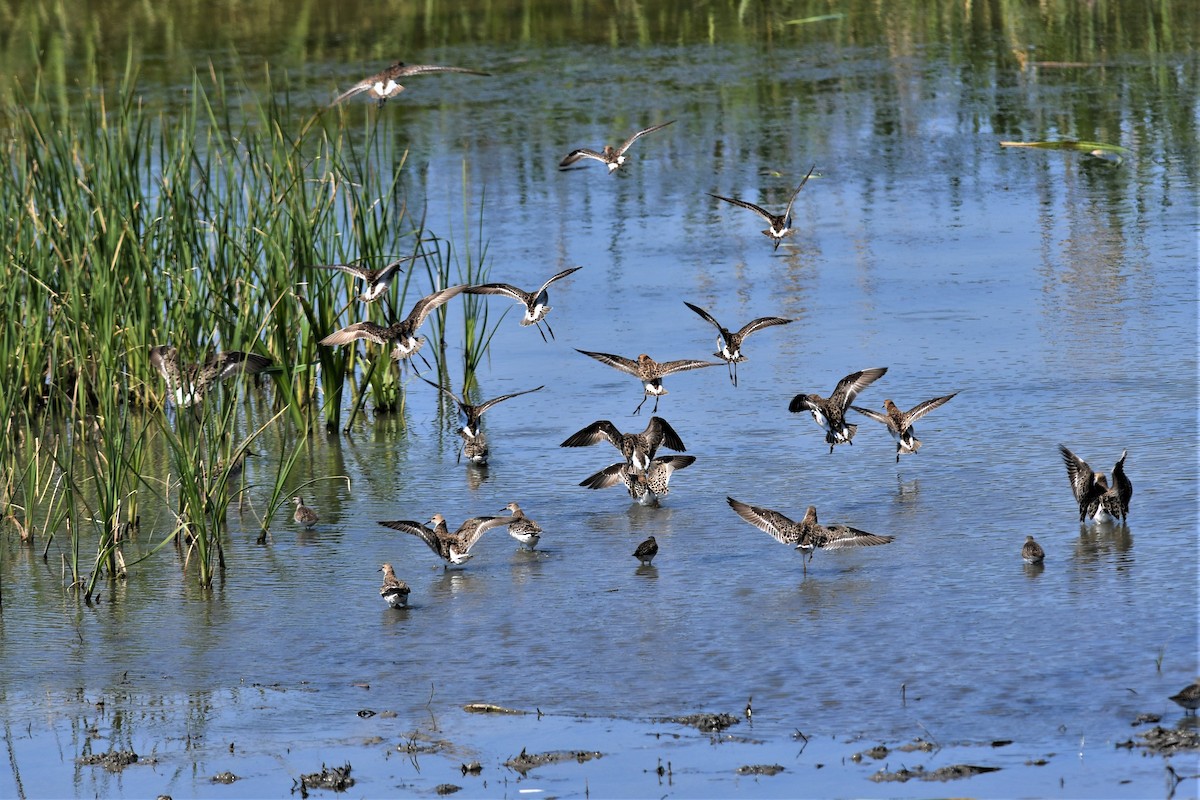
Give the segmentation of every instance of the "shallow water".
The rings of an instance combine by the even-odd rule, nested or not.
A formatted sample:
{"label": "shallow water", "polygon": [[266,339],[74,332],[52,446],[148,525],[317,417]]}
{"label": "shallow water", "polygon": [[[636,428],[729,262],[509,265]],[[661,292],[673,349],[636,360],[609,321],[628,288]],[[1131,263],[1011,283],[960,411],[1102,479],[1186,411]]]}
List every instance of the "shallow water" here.
{"label": "shallow water", "polygon": [[[228,795],[208,779],[224,768],[244,775],[236,794],[284,795],[300,773],[351,760],[363,794],[424,793],[447,780],[489,797],[535,788],[558,795],[929,795],[941,785],[870,783],[878,765],[848,757],[879,742],[938,741],[941,752],[888,757],[889,767],[979,762],[1004,768],[945,790],[979,795],[1143,796],[1164,790],[1164,759],[1116,749],[1142,711],[1173,725],[1182,712],[1167,699],[1197,673],[1196,121],[1193,59],[1126,54],[1113,70],[1018,69],[1003,57],[958,59],[951,44],[837,47],[812,35],[789,43],[613,47],[447,46],[411,60],[487,66],[493,79],[432,75],[383,109],[355,106],[352,121],[376,115],[410,151],[406,189],[442,236],[477,235],[480,205],[492,279],[531,288],[568,265],[585,269],[551,287],[553,342],[505,317],[481,374],[483,398],[547,384],[545,390],[494,407],[484,419],[494,454],[487,472],[459,465],[429,388],[414,380],[403,421],[366,419],[347,436],[316,436],[298,478],[348,475],[307,490],[323,522],[305,533],[279,512],[271,544],[257,547],[254,513],[232,522],[227,575],[211,592],[198,591],[166,554],[142,563],[92,609],[62,592],[55,548],[48,564],[4,537],[0,669],[14,794]],[[700,304],[729,327],[776,313],[797,321],[750,337],[735,389],[722,366],[668,377],[660,409],[696,457],[658,510],[632,506],[621,488],[590,492],[575,484],[618,458],[608,445],[567,450],[556,445],[595,418],[640,431],[638,383],[572,348],[667,359],[709,357],[715,332],[681,302]],[[883,427],[863,417],[855,444],[830,452],[809,416],[786,411],[795,393],[828,393],[842,375],[874,365],[890,368],[856,403],[873,408],[962,392],[916,425],[925,447],[899,464]],[[548,531],[535,554],[493,531],[464,569],[447,571],[419,540],[378,527],[375,520],[493,515],[514,499]],[[816,554],[805,575],[800,556],[735,517],[726,495],[798,517],[813,503],[823,519],[897,537],[889,546]],[[1127,527],[1080,527],[1056,446],[1061,442],[1106,473],[1125,448],[1135,493]],[[628,169],[609,177],[598,163],[559,173],[561,155],[670,118],[678,122],[637,142]],[[706,196],[724,193],[778,210],[811,164],[818,169],[795,201],[796,236],[774,253],[755,216]],[[1120,166],[1072,152],[999,148],[1001,139],[1098,138],[1132,148]],[[726,744],[655,719],[700,711],[740,713],[751,696],[755,713]],[[544,767],[527,780],[499,765],[523,748],[603,750],[600,761]],[[114,746],[161,758],[114,775],[72,763],[83,749]],[[414,588],[409,610],[387,610],[376,593],[383,560]],[[363,64],[311,66],[313,103],[355,78]],[[477,700],[548,715],[482,718],[459,710]],[[395,751],[415,730],[449,743],[416,759]],[[652,568],[638,568],[632,548],[653,533],[662,548]],[[1045,567],[1024,566],[1018,552],[1028,533],[1047,549]],[[788,769],[776,777],[738,778],[737,765],[780,762]],[[267,459],[248,463],[249,484],[269,484],[275,468]],[[674,762],[673,782],[659,786],[658,760]],[[480,778],[460,775],[459,763],[483,761]],[[1159,106],[1175,110],[1161,125],[1144,113]],[[1198,772],[1195,756],[1175,759],[1181,773]],[[360,720],[359,708],[397,713]]]}

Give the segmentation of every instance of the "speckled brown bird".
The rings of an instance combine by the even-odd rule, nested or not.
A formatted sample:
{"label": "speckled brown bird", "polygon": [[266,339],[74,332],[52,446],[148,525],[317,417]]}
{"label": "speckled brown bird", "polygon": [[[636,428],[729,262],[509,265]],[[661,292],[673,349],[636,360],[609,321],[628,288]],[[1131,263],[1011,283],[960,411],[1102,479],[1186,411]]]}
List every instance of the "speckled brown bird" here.
{"label": "speckled brown bird", "polygon": [[894,537],[873,534],[845,525],[823,526],[819,524],[815,507],[810,504],[802,521],[796,522],[777,511],[765,508],[752,506],[727,496],[727,503],[745,521],[767,533],[781,543],[789,545],[808,554],[808,558],[804,560],[804,572],[817,549],[828,550],[887,544],[894,541]]}
{"label": "speckled brown bird", "polygon": [[643,433],[621,433],[610,420],[597,420],[574,434],[561,443],[560,447],[579,447],[593,445],[606,440],[620,451],[628,464],[636,470],[644,471],[648,468],[660,445],[677,452],[684,452],[686,448],[676,432],[665,419],[652,415]]}
{"label": "speckled brown bird", "polygon": [[659,399],[669,392],[662,386],[662,378],[673,373],[714,366],[718,366],[721,362],[710,362],[694,359],[685,359],[662,362],[657,362],[648,355],[641,354],[635,359],[599,352],[576,350],[581,353],[628,374],[635,376],[644,384],[644,397],[635,409],[634,414],[639,413],[646,400],[651,396],[656,397],[652,414],[657,411]]}
{"label": "speckled brown bird", "polygon": [[731,381],[734,386],[738,385],[737,364],[747,359],[740,351],[743,340],[751,334],[768,327],[790,324],[794,320],[778,317],[762,317],[752,320],[736,332],[732,332],[724,327],[704,309],[685,301],[686,306],[717,329],[719,333],[717,341],[718,350],[713,355],[723,359],[727,364]]}
{"label": "speckled brown bird", "polygon": [[1068,474],[1074,496],[1078,504],[1080,523],[1089,520],[1102,523],[1125,521],[1129,511],[1130,502],[1133,491],[1132,484],[1124,472],[1124,465],[1127,455],[1125,449],[1112,470],[1113,486],[1109,486],[1107,478],[1103,473],[1092,470],[1090,466],[1066,447],[1060,444],[1059,449]]}
{"label": "speckled brown bird", "polygon": [[825,432],[825,441],[830,444],[830,454],[836,444],[851,443],[857,429],[857,425],[845,423],[845,411],[860,392],[887,372],[887,367],[857,371],[843,378],[837,385],[828,399],[815,394],[797,394],[789,404],[789,411],[795,413],[808,410],[814,420]]}
{"label": "speckled brown bird", "polygon": [[384,70],[364,79],[336,97],[330,105],[336,105],[350,98],[366,92],[381,108],[386,101],[402,92],[405,87],[399,83],[402,79],[420,74],[441,73],[458,73],[490,77],[490,73],[465,68],[434,65],[407,65],[401,61],[396,61]]}
{"label": "speckled brown bird", "polygon": [[626,163],[625,154],[635,141],[645,135],[659,130],[673,123],[674,119],[636,132],[623,142],[618,148],[614,148],[610,145],[605,145],[600,152],[586,148],[579,148],[572,151],[562,159],[559,165],[560,169],[570,166],[584,158],[597,160],[605,164],[610,175]]}
{"label": "speckled brown bird", "polygon": [[852,405],[853,410],[884,424],[896,443],[896,460],[898,464],[901,455],[914,453],[921,447],[921,442],[916,436],[913,424],[923,416],[956,396],[957,392],[922,402],[906,412],[902,412],[891,399],[885,399],[884,404],[886,414]]}

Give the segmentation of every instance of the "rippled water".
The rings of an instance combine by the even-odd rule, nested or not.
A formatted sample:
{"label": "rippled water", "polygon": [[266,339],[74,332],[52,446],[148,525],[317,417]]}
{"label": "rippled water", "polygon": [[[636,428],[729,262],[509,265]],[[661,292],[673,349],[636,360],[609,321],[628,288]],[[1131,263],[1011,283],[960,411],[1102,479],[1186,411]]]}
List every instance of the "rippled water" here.
{"label": "rippled water", "polygon": [[[438,51],[441,62],[489,67],[495,78],[428,77],[379,113],[410,153],[405,187],[434,230],[476,236],[480,206],[493,279],[531,288],[567,265],[585,268],[551,287],[553,342],[505,318],[480,376],[483,398],[547,384],[486,414],[493,463],[486,472],[459,465],[431,392],[415,380],[404,420],[365,420],[346,436],[317,436],[299,477],[350,476],[308,490],[323,521],[310,533],[278,519],[271,544],[257,547],[254,514],[233,523],[227,575],[210,594],[195,589],[171,557],[151,558],[89,610],[61,592],[59,566],[5,540],[0,667],[10,753],[26,794],[223,794],[207,783],[235,739],[246,793],[285,794],[297,774],[348,758],[366,775],[362,794],[427,793],[473,757],[485,761],[484,784],[455,779],[476,794],[513,795],[518,776],[498,764],[521,749],[606,749],[605,760],[546,769],[545,787],[556,794],[930,794],[930,784],[869,784],[874,766],[844,760],[870,744],[926,738],[951,748],[940,760],[893,756],[889,765],[969,761],[1005,767],[947,792],[1138,796],[1162,791],[1163,760],[1115,750],[1140,712],[1180,717],[1168,697],[1197,675],[1196,113],[1164,129],[1146,123],[1095,75],[1029,70],[997,81],[970,75],[935,49],[905,58],[870,49],[655,46],[621,52],[591,47]],[[576,483],[618,458],[610,447],[563,449],[557,443],[596,418],[640,431],[638,382],[575,352],[574,348],[665,359],[708,357],[715,332],[682,304],[687,299],[733,328],[764,314],[797,320],[750,337],[735,389],[721,367],[671,376],[659,408],[697,458],[658,510],[633,506],[621,488],[590,492]],[[916,425],[925,447],[899,464],[883,427],[863,417],[855,444],[829,451],[812,419],[786,411],[795,393],[828,393],[845,374],[876,365],[890,370],[856,402],[874,408],[961,392]],[[547,531],[537,552],[524,551],[501,531],[488,534],[465,569],[447,571],[419,540],[378,527],[376,520],[493,515],[514,499]],[[897,537],[887,547],[817,553],[804,574],[800,556],[734,516],[726,495],[799,517],[810,503],[829,521]],[[1064,134],[1049,118],[1080,90],[1122,109],[1108,137],[1133,149],[1119,167],[1075,152],[1000,149],[998,141]],[[1061,442],[1106,473],[1125,448],[1135,493],[1128,527],[1080,527],[1056,446]],[[678,122],[637,142],[628,169],[609,177],[598,163],[559,173],[561,155],[670,118]],[[113,778],[72,764],[93,715],[102,739],[164,759]],[[817,171],[795,201],[796,237],[774,253],[757,217],[705,195],[738,196],[778,211],[811,164]],[[652,720],[697,711],[740,713],[753,696],[754,720],[730,731],[757,741],[709,748],[706,737]],[[376,593],[383,560],[413,587],[409,610],[386,609]],[[391,749],[414,729],[455,743],[419,761]],[[472,700],[547,713],[548,717],[478,718],[457,710]],[[773,778],[735,778],[735,766],[784,759],[789,771]],[[1047,549],[1045,567],[1023,565],[1019,548],[1030,533]],[[662,548],[652,568],[639,568],[632,549],[652,533]],[[680,764],[679,783],[659,786],[655,759]],[[249,462],[248,482],[271,483],[270,458]],[[397,718],[356,718],[358,708],[396,711]],[[1129,62],[1125,69],[1195,69]],[[356,71],[331,66],[342,86]],[[817,742],[800,754],[799,730]]]}

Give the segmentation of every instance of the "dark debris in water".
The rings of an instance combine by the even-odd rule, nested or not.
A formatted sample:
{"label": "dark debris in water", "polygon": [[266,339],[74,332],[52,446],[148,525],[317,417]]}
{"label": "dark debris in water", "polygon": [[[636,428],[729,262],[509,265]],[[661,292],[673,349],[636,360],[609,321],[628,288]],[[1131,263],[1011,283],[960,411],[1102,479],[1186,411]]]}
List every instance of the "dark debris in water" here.
{"label": "dark debris in water", "polygon": [[509,708],[489,703],[471,703],[463,706],[464,711],[471,713],[495,714],[518,715],[524,715],[532,712],[522,710]]}
{"label": "dark debris in water", "polygon": [[786,770],[783,766],[776,764],[767,765],[762,764],[758,765],[747,765],[738,767],[736,771],[737,775],[757,775],[774,776]]}
{"label": "dark debris in water", "polygon": [[439,796],[443,796],[452,794],[462,790],[462,787],[452,784],[445,783],[437,785],[434,790]]}
{"label": "dark debris in water", "polygon": [[479,761],[470,761],[472,762],[461,764],[460,767],[461,771],[464,776],[469,774],[473,775],[477,775],[481,774],[483,767]]}
{"label": "dark debris in water", "polygon": [[298,780],[294,780],[293,793],[299,791],[302,797],[307,797],[307,789],[326,789],[341,792],[354,785],[355,781],[350,775],[352,766],[347,762],[344,766],[329,768],[323,764],[320,772],[302,775]]}
{"label": "dark debris in water", "polygon": [[946,781],[962,779],[985,773],[1000,771],[999,767],[960,764],[948,766],[932,771],[928,771],[919,766],[912,770],[904,768],[894,772],[880,771],[871,776],[871,780],[877,782],[906,782],[913,779],[928,781]]}
{"label": "dark debris in water", "polygon": [[217,774],[211,777],[211,783],[232,784],[241,778],[228,770]]}
{"label": "dark debris in water", "polygon": [[504,766],[508,767],[523,774],[535,768],[551,764],[573,761],[581,763],[602,757],[603,754],[597,751],[554,751],[538,754],[528,754],[524,748],[519,755],[504,762]]}
{"label": "dark debris in water", "polygon": [[139,757],[134,751],[112,751],[105,753],[82,755],[78,760],[79,765],[102,766],[111,772],[119,772],[129,765],[138,762]]}
{"label": "dark debris in water", "polygon": [[1143,713],[1136,716],[1131,725],[1135,727],[1144,724],[1157,723],[1161,721],[1161,715],[1150,713]]}
{"label": "dark debris in water", "polygon": [[887,747],[882,744],[866,750],[852,755],[851,760],[856,763],[860,763],[864,756],[876,760],[881,760],[887,757],[890,751]]}
{"label": "dark debris in water", "polygon": [[1131,748],[1135,746],[1143,747],[1157,754],[1168,755],[1181,751],[1191,751],[1200,750],[1200,734],[1194,731],[1182,729],[1168,729],[1157,725],[1149,730],[1136,735],[1144,741],[1138,742],[1130,741],[1116,744],[1117,747]]}
{"label": "dark debris in water", "polygon": [[716,714],[708,713],[695,714],[665,718],[661,721],[694,727],[703,732],[710,733],[720,732],[738,723],[739,719],[731,714],[723,713]]}
{"label": "dark debris in water", "polygon": [[901,752],[932,752],[938,749],[937,745],[918,737],[912,742],[900,746],[896,749]]}

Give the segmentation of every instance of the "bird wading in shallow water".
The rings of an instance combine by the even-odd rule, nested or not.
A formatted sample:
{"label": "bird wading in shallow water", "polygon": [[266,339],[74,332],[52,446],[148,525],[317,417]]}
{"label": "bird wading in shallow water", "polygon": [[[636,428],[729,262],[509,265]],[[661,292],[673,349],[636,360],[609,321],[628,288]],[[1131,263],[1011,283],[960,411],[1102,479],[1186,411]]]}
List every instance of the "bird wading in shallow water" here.
{"label": "bird wading in shallow water", "polygon": [[468,519],[462,523],[456,532],[450,534],[444,517],[440,513],[435,515],[428,521],[432,528],[414,521],[401,520],[397,521],[378,521],[380,525],[416,536],[426,543],[443,561],[445,567],[462,565],[472,557],[470,550],[488,530],[498,526],[510,524],[515,521],[514,517],[481,516]]}
{"label": "bird wading in shallow water", "polygon": [[1100,523],[1124,521],[1128,514],[1133,488],[1123,469],[1128,452],[1124,450],[1114,466],[1112,472],[1113,486],[1109,486],[1107,478],[1103,473],[1092,470],[1088,464],[1060,443],[1059,449],[1068,474],[1074,496],[1078,504],[1080,522],[1090,520]]}
{"label": "bird wading in shallow water", "polygon": [[[545,342],[547,341],[546,332],[550,332],[550,339],[554,338],[553,331],[545,317],[552,308],[549,304],[547,289],[550,284],[570,275],[583,267],[577,266],[562,271],[551,277],[534,292],[526,292],[512,285],[503,283],[491,283],[472,286],[465,290],[466,294],[499,295],[510,297],[525,306],[524,316],[520,322],[522,326],[535,325]],[[542,330],[543,323],[546,330]]]}
{"label": "bird wading in shallow water", "polygon": [[761,232],[773,240],[776,252],[784,238],[793,234],[792,221],[792,210],[795,198],[806,183],[815,168],[815,164],[794,191],[790,198],[783,214],[779,215],[773,215],[761,207],[743,200],[709,193],[711,197],[754,212],[767,222],[769,227]]}
{"label": "bird wading in shallow water", "polygon": [[406,608],[411,589],[405,582],[397,579],[390,563],[383,563],[379,570],[384,573],[383,583],[380,589],[380,595],[391,608]]}
{"label": "bird wading in shallow water", "polygon": [[770,535],[778,541],[802,551],[808,556],[804,561],[804,573],[817,549],[828,550],[880,545],[894,541],[894,537],[877,535],[844,525],[821,526],[818,522],[815,506],[809,505],[802,521],[796,522],[777,511],[765,508],[752,506],[727,496],[727,503],[742,519]]}
{"label": "bird wading in shallow water", "polygon": [[674,119],[636,132],[632,135],[619,147],[614,149],[611,145],[605,145],[601,152],[585,148],[579,148],[570,152],[559,164],[560,169],[574,164],[584,158],[594,159],[605,164],[610,175],[627,162],[625,154],[635,141],[646,134],[654,132],[674,123]]}
{"label": "bird wading in shallow water", "polygon": [[635,360],[616,355],[598,352],[576,350],[581,353],[619,370],[634,376],[643,382],[644,396],[633,413],[638,414],[646,399],[651,396],[656,397],[652,413],[657,411],[659,399],[669,392],[662,386],[662,378],[673,373],[714,366],[718,366],[721,362],[709,362],[693,359],[686,359],[663,362],[657,362],[648,355],[640,354]]}
{"label": "bird wading in shallow water", "polygon": [[164,379],[173,400],[178,407],[188,407],[200,402],[211,387],[220,381],[238,374],[256,375],[272,365],[271,358],[257,354],[238,351],[217,352],[209,355],[202,364],[184,363],[180,361],[177,349],[169,344],[151,347],[149,357],[150,363]]}
{"label": "bird wading in shallow water", "polygon": [[490,77],[490,73],[463,68],[434,65],[407,65],[398,60],[384,70],[361,81],[335,98],[330,106],[336,105],[350,98],[366,92],[381,108],[386,101],[404,90],[401,80],[414,75],[436,73],[458,73]]}
{"label": "bird wading in shallow water", "polygon": [[632,555],[637,558],[642,566],[651,566],[654,558],[659,551],[659,547],[654,536],[650,536],[638,545]]}
{"label": "bird wading in shallow water", "polygon": [[896,462],[899,463],[901,455],[914,453],[921,447],[921,442],[916,436],[913,424],[923,416],[956,396],[957,392],[949,395],[932,399],[920,403],[907,412],[902,412],[889,398],[884,401],[885,414],[856,406],[850,406],[853,410],[885,425],[896,444]]}
{"label": "bird wading in shallow water", "polygon": [[475,463],[485,466],[488,453],[480,426],[482,415],[492,407],[506,400],[543,389],[543,386],[504,395],[488,400],[476,405],[468,403],[447,388],[423,377],[423,381],[437,389],[455,402],[459,410],[459,427],[458,432],[464,442],[464,446],[459,452],[460,457],[464,454],[466,447],[472,440],[479,439],[483,449],[481,454],[476,447],[471,460]]}
{"label": "bird wading in shallow water", "polygon": [[592,489],[603,489],[622,483],[633,500],[642,506],[657,506],[660,498],[669,494],[669,482],[674,471],[688,467],[696,460],[694,456],[660,456],[653,459],[645,471],[636,469],[627,463],[615,463],[587,478],[578,485]]}
{"label": "bird wading in shallow water", "polygon": [[536,522],[525,515],[519,504],[514,502],[506,505],[504,510],[508,511],[514,521],[508,524],[508,532],[510,536],[531,550],[535,549],[543,532],[541,528]]}
{"label": "bird wading in shallow water", "polygon": [[1045,558],[1045,554],[1043,548],[1037,543],[1032,535],[1028,535],[1026,540],[1022,548],[1021,554],[1024,561],[1029,564],[1039,564],[1043,562]]}
{"label": "bird wading in shallow water", "polygon": [[851,443],[857,429],[856,425],[845,422],[845,411],[861,391],[886,373],[888,368],[874,368],[855,372],[841,379],[828,399],[815,394],[797,394],[789,404],[789,412],[798,413],[808,409],[814,420],[825,432],[825,441],[830,444],[830,454],[836,444]]}
{"label": "bird wading in shallow water", "polygon": [[293,519],[296,523],[308,528],[313,527],[319,520],[319,515],[311,508],[305,505],[300,496],[293,496],[292,501],[296,507],[293,515]]}
{"label": "bird wading in shallow water", "polygon": [[1197,680],[1183,689],[1178,693],[1168,698],[1185,709],[1185,717],[1189,711],[1195,717],[1197,709],[1200,709],[1200,677]]}
{"label": "bird wading in shallow water", "polygon": [[741,346],[744,339],[759,330],[769,327],[788,324],[794,320],[778,317],[763,317],[755,319],[745,325],[735,333],[725,328],[704,309],[685,301],[686,306],[715,327],[719,333],[717,341],[718,351],[712,355],[725,360],[729,369],[729,376],[734,386],[738,385],[737,372],[737,363],[747,360],[741,352]]}

